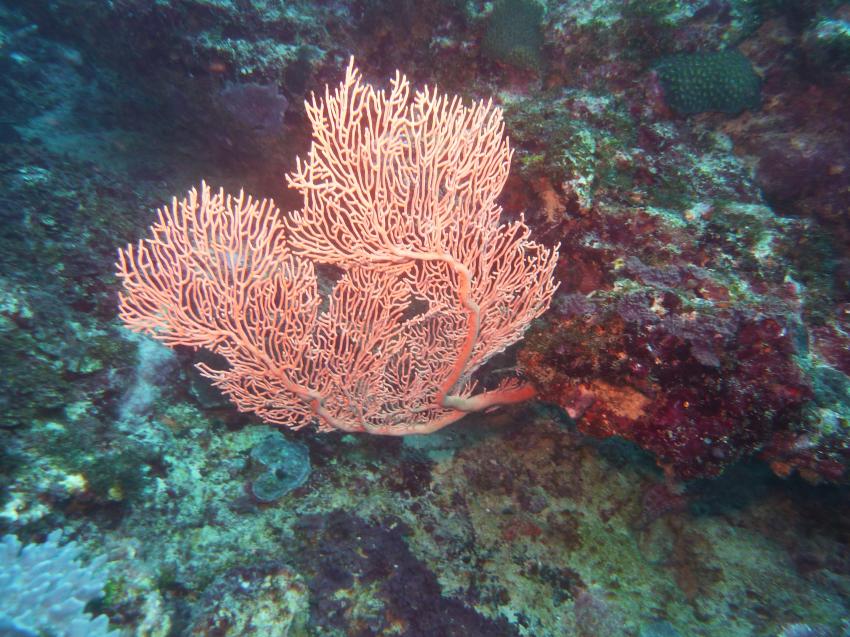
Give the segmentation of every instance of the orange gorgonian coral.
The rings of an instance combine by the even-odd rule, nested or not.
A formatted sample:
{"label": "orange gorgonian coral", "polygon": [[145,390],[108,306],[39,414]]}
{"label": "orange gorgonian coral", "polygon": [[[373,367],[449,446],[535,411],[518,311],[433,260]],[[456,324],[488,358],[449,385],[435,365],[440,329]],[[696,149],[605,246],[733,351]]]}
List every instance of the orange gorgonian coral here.
{"label": "orange gorgonian coral", "polygon": [[[433,432],[471,412],[532,397],[534,388],[511,379],[494,389],[476,393],[472,374],[489,358],[521,338],[529,323],[547,309],[555,288],[553,274],[558,252],[531,241],[523,221],[501,225],[497,198],[508,176],[512,152],[504,136],[501,111],[488,102],[468,106],[428,88],[410,95],[410,83],[398,72],[385,92],[364,84],[352,61],[339,88],[306,104],[313,131],[313,146],[286,181],[304,196],[301,210],[283,216],[270,201],[212,191],[206,184],[161,210],[150,237],[119,251],[118,274],[123,282],[120,315],[126,325],[171,345],[207,348],[227,360],[226,370],[197,365],[243,411],[254,411],[266,422],[298,428],[317,420],[320,428],[394,435]],[[326,303],[318,289],[314,263],[335,265],[340,274]]]}

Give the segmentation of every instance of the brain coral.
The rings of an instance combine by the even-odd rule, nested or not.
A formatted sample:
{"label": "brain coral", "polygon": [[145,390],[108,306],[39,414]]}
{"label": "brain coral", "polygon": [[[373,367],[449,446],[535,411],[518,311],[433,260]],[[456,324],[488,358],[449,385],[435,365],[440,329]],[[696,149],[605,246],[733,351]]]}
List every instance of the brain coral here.
{"label": "brain coral", "polygon": [[523,69],[532,70],[539,69],[543,63],[542,54],[543,38],[541,23],[544,13],[543,6],[535,0],[502,0],[495,3],[482,44],[482,51],[488,58]]}
{"label": "brain coral", "polygon": [[747,58],[736,50],[718,52],[679,54],[664,58],[655,64],[655,68],[668,104],[675,111],[685,115],[709,111],[718,111],[729,114],[735,114],[759,106],[761,81]]}

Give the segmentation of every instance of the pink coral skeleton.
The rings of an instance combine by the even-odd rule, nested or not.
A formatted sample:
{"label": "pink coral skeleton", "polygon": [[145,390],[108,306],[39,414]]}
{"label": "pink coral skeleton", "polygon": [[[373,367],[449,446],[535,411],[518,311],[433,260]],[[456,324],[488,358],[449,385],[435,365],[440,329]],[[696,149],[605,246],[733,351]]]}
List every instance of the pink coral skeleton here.
{"label": "pink coral skeleton", "polygon": [[[120,251],[117,267],[124,288],[120,298],[120,317],[131,330],[145,332],[167,344],[206,348],[226,358],[228,369],[197,365],[241,410],[254,412],[267,422],[299,428],[318,420],[319,429],[397,435],[434,432],[472,412],[532,398],[535,390],[512,378],[492,390],[476,393],[472,374],[487,360],[521,338],[530,323],[547,309],[556,286],[552,277],[558,252],[531,241],[524,221],[500,224],[501,207],[495,202],[507,179],[512,153],[504,133],[501,111],[489,102],[466,105],[429,87],[410,95],[409,81],[398,72],[385,92],[363,83],[352,59],[340,87],[306,104],[313,131],[312,148],[286,181],[303,196],[303,208],[286,216],[271,201],[213,191],[205,184],[161,210],[150,237]],[[314,265],[318,263],[334,266],[341,272],[327,300],[320,294]]]}

